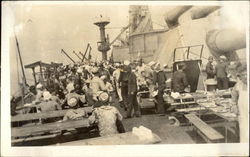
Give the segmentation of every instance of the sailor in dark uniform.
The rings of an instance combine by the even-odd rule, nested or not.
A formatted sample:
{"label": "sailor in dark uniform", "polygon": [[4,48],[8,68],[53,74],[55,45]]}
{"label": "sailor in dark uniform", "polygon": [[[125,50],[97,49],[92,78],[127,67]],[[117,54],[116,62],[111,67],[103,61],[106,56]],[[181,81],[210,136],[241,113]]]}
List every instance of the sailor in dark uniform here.
{"label": "sailor in dark uniform", "polygon": [[178,70],[174,72],[172,79],[172,91],[174,92],[185,93],[184,89],[187,87],[188,87],[188,83],[186,75],[183,70],[185,69],[185,65],[184,63],[180,63],[178,66]]}
{"label": "sailor in dark uniform", "polygon": [[160,116],[164,116],[165,114],[165,108],[166,108],[163,97],[165,88],[166,88],[166,83],[165,83],[167,79],[165,74],[161,68],[160,67],[160,63],[157,63],[156,66],[155,71],[156,69],[156,76],[154,82],[156,89],[157,87],[158,93],[156,97],[157,105],[157,110],[160,115]]}
{"label": "sailor in dark uniform", "polygon": [[212,66],[213,61],[213,57],[211,55],[208,60],[208,62],[206,66],[207,79],[213,79],[215,76],[215,72],[213,64]]}
{"label": "sailor in dark uniform", "polygon": [[215,70],[217,82],[217,86],[219,90],[228,89],[229,85],[229,80],[227,76],[228,70],[228,65],[226,61],[226,57],[224,56],[220,56],[220,62],[216,65]]}

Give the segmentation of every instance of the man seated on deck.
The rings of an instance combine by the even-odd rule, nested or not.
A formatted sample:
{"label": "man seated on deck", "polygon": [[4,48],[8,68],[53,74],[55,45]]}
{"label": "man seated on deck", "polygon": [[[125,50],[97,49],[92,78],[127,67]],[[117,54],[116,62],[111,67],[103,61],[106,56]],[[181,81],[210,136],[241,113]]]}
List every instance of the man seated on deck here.
{"label": "man seated on deck", "polygon": [[172,82],[171,80],[172,86],[172,91],[174,92],[185,93],[185,88],[188,87],[188,83],[186,75],[183,70],[184,70],[186,66],[185,65],[184,63],[180,63],[179,65],[178,63],[178,67],[177,71],[175,71],[172,77]]}
{"label": "man seated on deck", "polygon": [[45,91],[43,94],[43,99],[39,105],[39,106],[41,110],[41,112],[46,112],[51,111],[60,110],[62,109],[61,105],[57,102],[55,100],[52,96],[48,91]]}
{"label": "man seated on deck", "polygon": [[[54,96],[53,96],[47,91],[46,90],[43,94],[43,99],[39,105],[38,107],[38,111],[36,112],[48,112],[53,111],[60,110],[62,109],[61,105],[57,102],[55,100]],[[49,119],[42,119],[42,123],[45,123],[54,122],[58,120],[58,118],[51,118]]]}
{"label": "man seated on deck", "polygon": [[43,93],[45,91],[43,85],[40,83],[38,83],[36,87],[36,98],[35,99],[32,103],[32,104],[36,104],[40,103],[42,99]]}
{"label": "man seated on deck", "polygon": [[97,100],[97,93],[100,91],[106,91],[106,87],[103,81],[99,76],[99,74],[98,67],[93,67],[92,70],[93,75],[94,75],[90,83],[90,87],[92,90],[92,95],[94,102],[95,100],[94,106],[98,105]]}
{"label": "man seated on deck", "polygon": [[63,119],[63,121],[72,120],[77,120],[85,118],[83,117],[88,117],[88,115],[84,109],[83,108],[79,108],[79,95],[72,93],[71,92],[69,96],[68,94],[67,101],[67,103],[70,108],[66,113]]}
{"label": "man seated on deck", "polygon": [[62,108],[64,109],[69,107],[68,102],[67,102],[69,98],[73,95],[77,96],[80,101],[78,103],[79,107],[83,107],[86,106],[86,99],[85,101],[86,96],[85,92],[81,89],[83,91],[79,94],[77,93],[75,89],[75,87],[72,91],[71,89],[71,92],[66,95],[64,100],[62,102]]}
{"label": "man seated on deck", "polygon": [[122,116],[115,106],[110,106],[108,93],[100,91],[98,95],[98,100],[103,104],[99,107],[96,107],[89,118],[89,123],[90,125],[95,124],[99,125],[98,126],[100,136],[107,136],[111,135],[125,132],[125,130],[121,121],[122,121]]}

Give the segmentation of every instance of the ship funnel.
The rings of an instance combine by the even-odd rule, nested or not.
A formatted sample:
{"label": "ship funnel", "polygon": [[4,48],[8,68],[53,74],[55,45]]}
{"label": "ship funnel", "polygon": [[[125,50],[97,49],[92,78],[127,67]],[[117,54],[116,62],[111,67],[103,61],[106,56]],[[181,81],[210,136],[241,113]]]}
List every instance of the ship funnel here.
{"label": "ship funnel", "polygon": [[220,6],[195,6],[197,7],[193,7],[190,12],[191,16],[192,21],[193,20],[206,17],[207,16],[213,12],[220,8]]}
{"label": "ship funnel", "polygon": [[178,20],[181,15],[193,6],[178,6],[166,13],[165,17],[165,21],[169,28],[172,28],[178,24]]}
{"label": "ship funnel", "polygon": [[220,55],[225,55],[229,57],[228,59],[230,60],[234,60],[235,57],[233,57],[235,52],[235,50],[246,48],[246,38],[245,33],[240,31],[236,29],[230,28],[226,28],[228,29],[214,30],[209,30],[211,31],[207,32],[206,39],[207,46],[209,47],[212,52],[211,53],[217,57]]}

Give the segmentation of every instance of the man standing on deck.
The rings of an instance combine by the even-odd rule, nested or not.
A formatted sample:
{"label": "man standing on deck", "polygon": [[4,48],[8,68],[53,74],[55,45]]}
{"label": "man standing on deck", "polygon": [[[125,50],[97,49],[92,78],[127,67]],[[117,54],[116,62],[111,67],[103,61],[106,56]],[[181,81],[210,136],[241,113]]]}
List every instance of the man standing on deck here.
{"label": "man standing on deck", "polygon": [[123,103],[123,104],[125,111],[127,110],[128,106],[128,85],[129,75],[128,71],[129,73],[129,68],[130,68],[129,66],[130,62],[126,60],[125,62],[124,60],[124,65],[121,71],[121,72],[120,76],[119,81],[118,81],[121,88],[121,92]]}
{"label": "man standing on deck", "polygon": [[228,66],[228,65],[226,61],[226,57],[224,56],[220,56],[220,59],[218,64],[216,65],[215,70],[216,77],[217,81],[217,86],[219,90],[228,89],[229,85],[229,80],[227,76]]}
{"label": "man standing on deck", "polygon": [[135,70],[136,66],[135,63],[131,63],[131,67],[129,67],[128,72],[129,79],[128,80],[128,97],[129,103],[127,114],[127,118],[131,118],[132,111],[134,108],[134,113],[136,117],[137,117],[141,116],[139,114],[139,109],[137,99],[137,79],[135,74]]}
{"label": "man standing on deck", "polygon": [[156,72],[156,76],[154,82],[155,82],[155,86],[158,91],[158,93],[156,97],[157,105],[157,112],[161,115],[159,116],[164,116],[165,114],[165,108],[164,104],[165,105],[163,97],[164,93],[164,89],[166,88],[166,84],[165,83],[167,79],[165,74],[162,69],[161,71],[160,64],[161,63],[157,63],[155,67]]}
{"label": "man standing on deck", "polygon": [[208,59],[208,62],[206,66],[207,79],[213,79],[215,76],[215,72],[213,64],[212,66],[213,61],[213,57],[211,55]]}

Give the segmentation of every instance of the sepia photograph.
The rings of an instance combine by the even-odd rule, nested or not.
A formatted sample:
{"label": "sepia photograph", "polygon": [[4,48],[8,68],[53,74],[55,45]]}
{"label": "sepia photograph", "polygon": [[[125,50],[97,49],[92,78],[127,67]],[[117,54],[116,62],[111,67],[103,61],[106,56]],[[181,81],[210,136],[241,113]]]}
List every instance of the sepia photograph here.
{"label": "sepia photograph", "polygon": [[[6,1],[2,3],[1,56],[1,138],[1,146],[4,153],[0,156],[26,155],[31,156],[55,156],[59,152],[61,156],[133,156],[195,156],[195,150],[199,150],[196,155],[217,156],[224,155],[249,156],[249,2],[209,1],[194,2],[162,1],[157,2],[147,1],[100,2],[80,1]],[[118,152],[121,147],[124,154]],[[104,153],[109,150],[110,155]],[[42,151],[52,149],[55,151]],[[37,153],[34,149],[40,149]]]}

